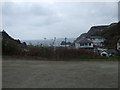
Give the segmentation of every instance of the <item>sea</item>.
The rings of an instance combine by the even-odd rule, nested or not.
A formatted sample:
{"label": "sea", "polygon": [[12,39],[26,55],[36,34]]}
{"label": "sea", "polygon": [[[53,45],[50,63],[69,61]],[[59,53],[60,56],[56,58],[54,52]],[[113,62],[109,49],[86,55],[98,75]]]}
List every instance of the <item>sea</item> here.
{"label": "sea", "polygon": [[[60,46],[62,41],[65,41],[65,38],[59,38],[55,40],[55,42],[53,39],[49,39],[39,40],[21,40],[21,42],[26,42],[27,45],[34,45],[34,46],[38,45],[51,46],[54,41],[54,47],[55,46]],[[66,42],[70,42],[73,43],[76,38],[67,38]]]}

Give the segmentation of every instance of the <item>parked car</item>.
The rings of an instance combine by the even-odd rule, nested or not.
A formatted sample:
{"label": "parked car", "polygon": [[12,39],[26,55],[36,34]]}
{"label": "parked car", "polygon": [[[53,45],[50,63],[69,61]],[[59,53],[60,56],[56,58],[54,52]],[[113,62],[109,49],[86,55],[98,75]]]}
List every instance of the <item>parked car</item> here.
{"label": "parked car", "polygon": [[101,52],[101,56],[113,56],[117,55],[117,51],[115,50],[109,50],[111,49]]}
{"label": "parked car", "polygon": [[107,56],[108,58],[109,54],[105,51],[103,51],[102,53],[101,51],[101,56]]}

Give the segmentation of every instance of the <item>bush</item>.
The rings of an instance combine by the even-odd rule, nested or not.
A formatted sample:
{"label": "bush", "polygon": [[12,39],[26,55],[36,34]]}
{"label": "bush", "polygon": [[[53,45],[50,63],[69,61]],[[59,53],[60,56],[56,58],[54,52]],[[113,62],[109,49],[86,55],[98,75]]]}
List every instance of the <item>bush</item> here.
{"label": "bush", "polygon": [[71,48],[59,47],[53,48],[55,47],[47,47],[35,46],[29,45],[29,51],[27,55],[30,56],[36,56],[45,58],[60,59],[81,59],[79,58],[83,59],[86,58],[84,59],[89,58],[94,58],[95,56],[99,56],[99,54],[92,52],[94,51],[83,49],[79,49]]}
{"label": "bush", "polygon": [[38,46],[28,45],[27,47],[27,51],[25,51],[21,48],[20,44],[17,43],[11,40],[9,40],[3,39],[2,46],[3,55],[15,55],[19,56],[21,55],[32,56],[44,58],[55,59],[91,59],[96,57],[94,56],[99,56],[98,54],[93,52],[93,50],[79,49],[72,48],[58,47],[49,46],[51,47],[45,47],[37,45]]}
{"label": "bush", "polygon": [[5,55],[21,55],[22,53],[21,54],[22,50],[20,48],[20,46],[15,42],[11,40],[7,39],[4,39],[3,37],[2,42],[2,54]]}
{"label": "bush", "polygon": [[94,58],[95,56],[99,56],[99,54],[92,52],[94,51],[84,49],[80,49],[70,48],[71,49],[67,48],[60,47],[56,49],[56,51],[55,55],[57,59],[77,59],[90,58]]}
{"label": "bush", "polygon": [[37,56],[47,58],[52,58],[53,56],[53,48],[52,47],[48,47],[34,46],[31,45],[27,48],[29,49],[28,56]]}

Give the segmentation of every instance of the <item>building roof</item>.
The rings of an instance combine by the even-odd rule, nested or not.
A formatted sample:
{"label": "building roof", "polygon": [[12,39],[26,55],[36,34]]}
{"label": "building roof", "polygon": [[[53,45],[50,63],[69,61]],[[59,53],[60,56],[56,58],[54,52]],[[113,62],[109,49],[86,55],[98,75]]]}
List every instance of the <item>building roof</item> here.
{"label": "building roof", "polygon": [[92,41],[85,38],[86,39],[81,39],[75,43],[92,43]]}

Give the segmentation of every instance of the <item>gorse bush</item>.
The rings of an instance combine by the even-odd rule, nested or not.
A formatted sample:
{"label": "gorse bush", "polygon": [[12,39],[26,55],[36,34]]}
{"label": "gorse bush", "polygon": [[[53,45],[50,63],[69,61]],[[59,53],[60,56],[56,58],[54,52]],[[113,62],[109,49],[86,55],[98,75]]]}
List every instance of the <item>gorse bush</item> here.
{"label": "gorse bush", "polygon": [[28,48],[29,50],[27,55],[30,56],[37,56],[47,58],[52,58],[53,56],[53,48],[51,47],[46,47],[34,46],[30,45]]}
{"label": "gorse bush", "polygon": [[86,58],[95,58],[93,57],[98,56],[100,55],[94,52],[93,51],[93,50],[80,49],[70,48],[61,47],[47,46],[38,46],[40,45],[35,46],[31,45],[27,45],[26,48],[22,48],[20,44],[17,43],[12,40],[7,39],[7,40],[3,38],[2,43],[2,54],[5,55],[9,55],[24,56],[33,56],[51,59],[78,59],[83,58],[81,59]]}
{"label": "gorse bush", "polygon": [[71,59],[82,58],[86,58],[86,57],[90,58],[94,58],[95,56],[99,56],[99,54],[92,52],[94,51],[84,49],[80,49],[70,48],[62,48],[60,47],[56,49],[56,53],[55,54],[56,58],[61,59]]}
{"label": "gorse bush", "polygon": [[72,48],[58,47],[46,47],[34,46],[30,45],[29,47],[29,51],[27,55],[30,56],[37,56],[45,58],[60,59],[71,59],[80,58],[84,58],[89,57],[87,58],[92,58],[96,56],[99,56],[99,54],[92,52],[94,51],[83,49],[78,49]]}

